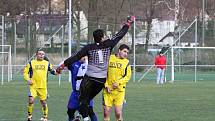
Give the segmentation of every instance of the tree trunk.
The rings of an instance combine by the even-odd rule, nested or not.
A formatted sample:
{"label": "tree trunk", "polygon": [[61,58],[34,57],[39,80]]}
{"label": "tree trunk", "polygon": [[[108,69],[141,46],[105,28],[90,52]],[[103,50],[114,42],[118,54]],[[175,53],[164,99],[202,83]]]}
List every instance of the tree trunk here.
{"label": "tree trunk", "polygon": [[93,31],[97,28],[98,25],[97,20],[97,16],[96,18],[97,14],[96,12],[97,10],[97,1],[99,0],[89,0],[89,4],[88,17],[88,41],[91,42],[95,42],[93,40],[93,36],[92,35]]}
{"label": "tree trunk", "polygon": [[36,33],[36,21],[35,16],[32,16],[32,19],[30,20],[32,20],[30,24],[31,37],[30,42],[30,51],[31,49],[30,54],[32,57],[34,53],[35,53],[38,46],[37,47]]}
{"label": "tree trunk", "polygon": [[68,14],[67,13],[68,4],[68,0],[64,0],[64,6],[65,4],[64,9],[64,15]]}
{"label": "tree trunk", "polygon": [[147,22],[147,26],[146,39],[145,48],[146,52],[148,49],[148,45],[150,38],[151,29],[152,25],[152,19],[150,18],[148,18]]}
{"label": "tree trunk", "polygon": [[48,3],[48,8],[49,6],[48,10],[48,14],[51,14],[52,10],[51,4],[51,0],[49,0]]}
{"label": "tree trunk", "polygon": [[[79,10],[78,8],[77,20],[77,24],[76,22],[77,26],[77,46],[76,50],[78,51],[80,48],[80,40],[81,42],[80,37],[80,32],[81,34],[80,29],[80,8]],[[77,7],[79,8],[79,6]]]}

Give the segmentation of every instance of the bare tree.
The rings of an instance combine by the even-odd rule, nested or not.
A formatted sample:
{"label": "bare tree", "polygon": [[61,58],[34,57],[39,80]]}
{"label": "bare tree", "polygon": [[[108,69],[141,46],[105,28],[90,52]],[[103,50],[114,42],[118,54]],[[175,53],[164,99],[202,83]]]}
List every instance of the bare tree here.
{"label": "bare tree", "polygon": [[80,8],[81,4],[79,0],[75,0],[77,1],[74,1],[74,6],[75,8],[73,9],[77,10],[73,12],[74,16],[73,22],[74,20],[75,23],[77,28],[77,32],[75,33],[77,33],[77,37],[76,44],[77,45],[76,48],[78,51],[80,48],[80,40],[81,42],[80,38],[81,34],[81,29],[80,31],[81,28],[80,23],[81,25],[80,18],[81,6]]}
{"label": "bare tree", "polygon": [[[152,0],[148,1],[149,0],[144,0],[144,3],[143,1],[139,1],[135,4],[137,5],[135,6],[140,5],[136,8],[136,10],[140,10],[143,11],[138,14],[141,16],[143,16],[143,18],[147,23],[147,30],[146,35],[145,50],[149,49],[148,48],[148,45],[150,37],[151,30],[152,24],[152,19],[154,19],[156,14],[155,15],[156,7],[156,0]],[[142,6],[140,6],[141,3]]]}

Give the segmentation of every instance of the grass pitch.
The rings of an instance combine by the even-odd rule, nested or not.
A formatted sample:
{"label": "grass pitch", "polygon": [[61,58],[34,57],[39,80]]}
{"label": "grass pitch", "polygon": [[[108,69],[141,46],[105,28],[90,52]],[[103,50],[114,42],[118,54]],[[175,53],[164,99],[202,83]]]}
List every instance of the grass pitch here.
{"label": "grass pitch", "polygon": [[[124,108],[123,114],[125,121],[213,121],[215,118],[215,81],[208,81],[190,82],[182,81],[184,82],[167,83],[163,85],[156,85],[155,82],[149,81],[137,83],[130,81],[127,86],[126,95],[127,104]],[[0,121],[25,121],[27,114],[27,84],[23,81],[13,81],[0,86]],[[50,80],[48,84],[48,91],[50,96],[48,100],[49,114],[49,119],[53,121],[67,121],[67,116],[66,111],[67,101],[70,95],[71,87],[70,82],[62,82],[59,87],[58,82]],[[95,99],[95,111],[98,115],[99,121],[103,120],[103,116],[102,103],[101,99],[102,97],[101,92]],[[41,108],[38,98],[35,101],[33,116],[34,121],[40,120],[41,116]],[[114,121],[114,114],[112,113],[111,121]]]}

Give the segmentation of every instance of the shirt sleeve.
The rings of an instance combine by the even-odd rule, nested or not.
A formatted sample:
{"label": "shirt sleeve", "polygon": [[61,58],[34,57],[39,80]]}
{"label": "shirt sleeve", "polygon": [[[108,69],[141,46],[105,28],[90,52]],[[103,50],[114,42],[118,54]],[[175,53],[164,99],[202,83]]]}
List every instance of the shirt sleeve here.
{"label": "shirt sleeve", "polygon": [[82,56],[83,57],[86,56],[88,51],[88,48],[90,47],[86,46],[80,50],[75,56],[72,56],[68,58],[64,61],[64,65],[67,67],[70,67],[68,66],[74,63],[74,62],[80,60]]}
{"label": "shirt sleeve", "polygon": [[125,24],[117,34],[113,35],[113,37],[109,40],[108,40],[107,44],[108,42],[108,46],[109,45],[113,48],[125,35],[128,31],[129,27],[129,26]]}
{"label": "shirt sleeve", "polygon": [[25,67],[23,73],[24,78],[26,81],[30,80],[29,72],[30,70],[30,64],[28,63]]}
{"label": "shirt sleeve", "polygon": [[80,64],[79,66],[78,62],[76,62],[71,65],[69,70],[71,71],[72,75],[72,79],[76,81],[77,76],[79,68],[80,68]]}
{"label": "shirt sleeve", "polygon": [[48,71],[52,71],[53,67],[53,66],[50,62],[48,65]]}

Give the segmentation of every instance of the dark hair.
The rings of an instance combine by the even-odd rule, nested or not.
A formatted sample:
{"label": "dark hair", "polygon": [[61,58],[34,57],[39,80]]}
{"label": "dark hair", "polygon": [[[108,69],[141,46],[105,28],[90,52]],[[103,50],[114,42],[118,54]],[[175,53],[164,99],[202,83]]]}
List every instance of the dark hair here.
{"label": "dark hair", "polygon": [[36,53],[38,53],[40,51],[44,51],[44,50],[40,48],[41,49],[37,49]]}
{"label": "dark hair", "polygon": [[95,43],[100,43],[102,39],[104,36],[104,30],[100,29],[98,29],[94,31],[93,34],[94,39]]}
{"label": "dark hair", "polygon": [[123,44],[119,46],[119,50],[128,49],[129,51],[129,47],[125,44]]}

